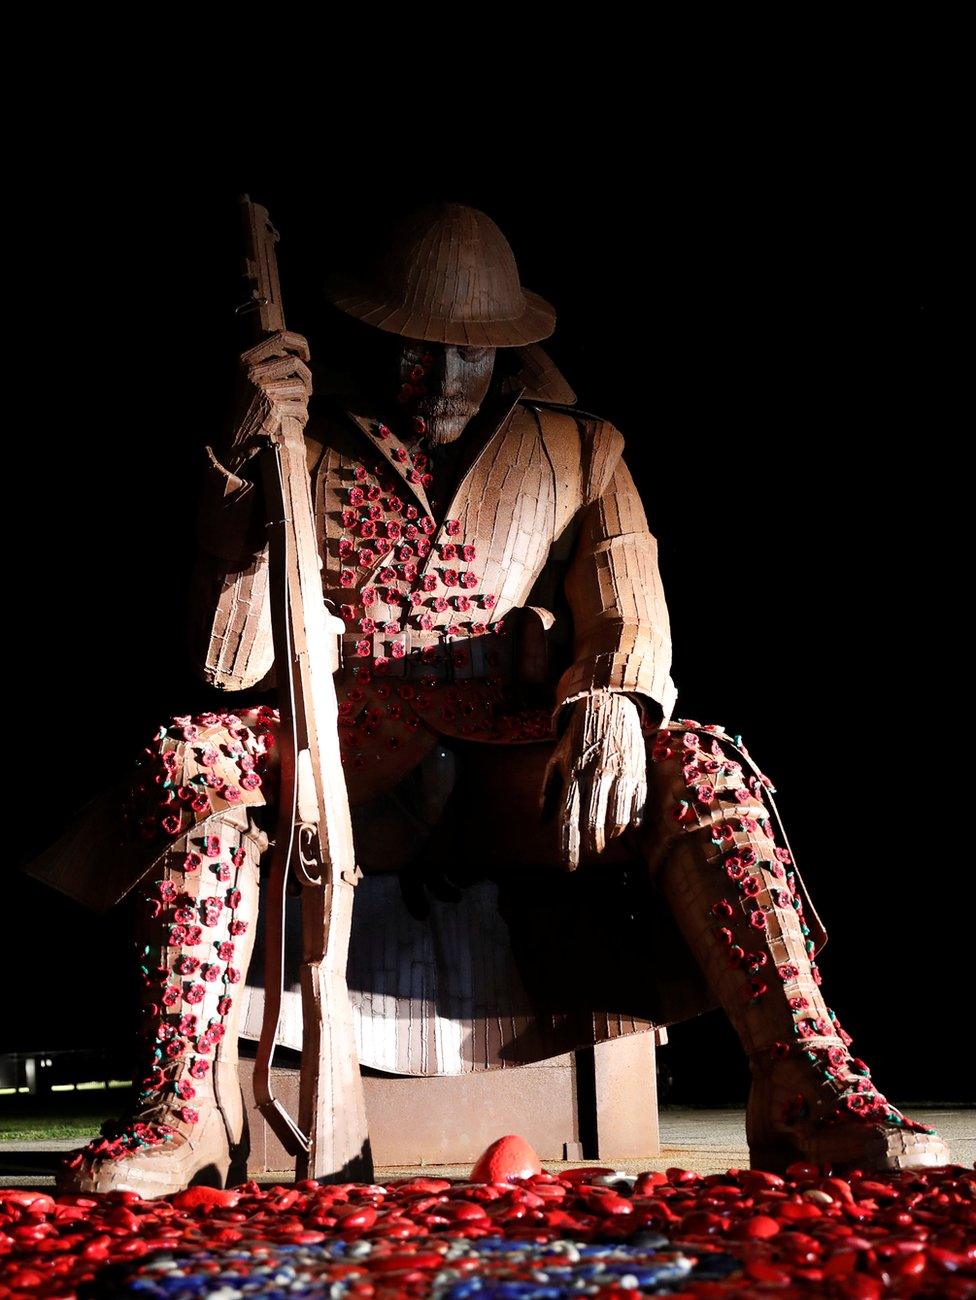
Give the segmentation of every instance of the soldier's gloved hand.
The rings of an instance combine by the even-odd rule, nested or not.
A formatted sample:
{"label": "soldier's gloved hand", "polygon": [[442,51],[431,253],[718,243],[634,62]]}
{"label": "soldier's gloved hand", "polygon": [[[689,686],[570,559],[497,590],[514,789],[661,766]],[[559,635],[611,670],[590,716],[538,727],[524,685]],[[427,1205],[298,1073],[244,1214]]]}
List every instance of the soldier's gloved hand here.
{"label": "soldier's gloved hand", "polygon": [[583,854],[601,854],[609,839],[640,823],[647,797],[646,754],[639,707],[625,695],[610,691],[596,693],[574,704],[569,722],[547,765],[542,792],[543,808],[558,791],[561,848],[564,867],[575,871]]}
{"label": "soldier's gloved hand", "polygon": [[307,364],[310,354],[306,339],[301,335],[287,331],[279,331],[241,354],[240,361],[247,408],[235,434],[233,444],[238,455],[256,450],[278,432],[283,418],[291,416],[304,426],[308,418],[308,404],[312,391],[312,376]]}

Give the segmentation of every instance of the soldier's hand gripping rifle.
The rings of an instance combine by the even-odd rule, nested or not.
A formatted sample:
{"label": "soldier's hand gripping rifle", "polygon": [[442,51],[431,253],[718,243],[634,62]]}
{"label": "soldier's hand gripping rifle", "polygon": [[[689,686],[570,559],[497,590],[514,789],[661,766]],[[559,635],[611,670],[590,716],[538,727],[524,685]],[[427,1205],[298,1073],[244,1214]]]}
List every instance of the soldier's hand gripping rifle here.
{"label": "soldier's hand gripping rifle", "polygon": [[[296,1177],[373,1180],[362,1086],[346,982],[346,969],[354,890],[361,873],[355,862],[347,793],[340,761],[334,671],[338,663],[338,620],[328,613],[324,602],[302,420],[286,413],[259,453],[268,519],[270,594],[280,714],[280,777],[279,814],[266,901],[265,1008],[254,1075],[255,1098],[262,1115],[296,1161]],[[271,1065],[280,1012],[284,962],[284,905],[289,873],[301,883],[303,951],[301,969],[303,1025],[299,1115],[297,1124],[273,1095]],[[285,328],[275,254],[278,237],[265,209],[245,196],[241,199],[251,306],[271,357]]]}

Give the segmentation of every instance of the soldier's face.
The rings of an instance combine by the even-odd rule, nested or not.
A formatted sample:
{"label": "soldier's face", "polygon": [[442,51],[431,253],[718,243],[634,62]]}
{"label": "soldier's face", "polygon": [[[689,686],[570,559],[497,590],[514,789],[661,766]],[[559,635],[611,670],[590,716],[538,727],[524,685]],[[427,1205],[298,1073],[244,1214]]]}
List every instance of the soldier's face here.
{"label": "soldier's face", "polygon": [[459,437],[467,424],[480,408],[490,386],[495,358],[495,348],[435,343],[404,339],[400,352],[399,364],[401,391],[410,404],[410,409],[426,423],[425,437],[431,445],[450,443]]}

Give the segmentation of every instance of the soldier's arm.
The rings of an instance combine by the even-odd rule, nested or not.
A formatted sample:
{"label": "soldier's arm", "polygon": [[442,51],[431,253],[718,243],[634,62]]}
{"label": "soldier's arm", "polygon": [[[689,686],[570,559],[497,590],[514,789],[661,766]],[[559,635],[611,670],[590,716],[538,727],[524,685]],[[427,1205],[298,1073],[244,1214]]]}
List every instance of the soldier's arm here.
{"label": "soldier's arm", "polygon": [[623,437],[609,422],[599,421],[584,444],[588,467],[586,499],[579,525],[574,554],[566,576],[565,589],[574,620],[574,661],[561,677],[556,690],[557,711],[597,691],[614,691],[634,696],[641,704],[646,717],[655,723],[669,718],[675,702],[675,690],[670,677],[671,655],[670,622],[659,570],[657,543],[649,528],[641,499],[622,455]]}
{"label": "soldier's arm", "polygon": [[268,674],[273,662],[268,579],[268,553],[259,485],[228,470],[208,447],[198,504],[197,547],[191,586],[188,633],[194,669],[210,685],[226,691],[250,690]]}
{"label": "soldier's arm", "polygon": [[311,388],[307,344],[300,335],[273,335],[241,357],[248,406],[227,449],[220,456],[210,447],[205,448],[198,511],[196,560],[192,579],[188,631],[192,659],[200,676],[210,685],[229,692],[252,689],[265,679],[273,666],[273,651],[265,510],[259,483],[247,476],[257,473],[258,460],[254,455],[287,413],[305,421]]}

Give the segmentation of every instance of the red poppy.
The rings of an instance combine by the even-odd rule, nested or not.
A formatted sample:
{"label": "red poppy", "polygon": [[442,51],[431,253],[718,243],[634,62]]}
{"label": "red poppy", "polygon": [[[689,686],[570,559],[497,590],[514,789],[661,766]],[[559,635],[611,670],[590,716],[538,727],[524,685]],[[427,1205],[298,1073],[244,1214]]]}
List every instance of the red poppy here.
{"label": "red poppy", "polygon": [[187,955],[182,955],[176,963],[176,972],[182,975],[190,975],[194,973],[200,965],[200,959]]}
{"label": "red poppy", "polygon": [[184,994],[184,1001],[192,1005],[199,1003],[204,999],[205,994],[205,990],[202,984],[191,984],[186,990]]}
{"label": "red poppy", "polygon": [[196,1090],[188,1080],[182,1080],[176,1087],[176,1092],[179,1097],[184,1100],[190,1100],[196,1096]]}
{"label": "red poppy", "polygon": [[470,632],[472,636],[479,636],[484,635],[487,631],[487,624],[483,622],[473,622],[470,627]]}
{"label": "red poppy", "polygon": [[202,930],[199,925],[187,926],[187,936],[185,942],[187,946],[193,946],[202,942]]}
{"label": "red poppy", "polygon": [[802,996],[796,996],[789,999],[789,1006],[794,1011],[806,1010],[809,1006],[809,1002],[807,998]]}
{"label": "red poppy", "polygon": [[441,545],[440,550],[440,559],[447,561],[451,561],[456,559],[458,554],[458,549],[456,545],[452,543],[446,543]]}
{"label": "red poppy", "polygon": [[476,574],[470,571],[468,571],[461,576],[461,585],[468,589],[474,588],[478,583],[478,578]]}
{"label": "red poppy", "polygon": [[457,570],[449,568],[441,571],[442,580],[445,586],[454,586],[458,585],[459,577]]}
{"label": "red poppy", "polygon": [[756,876],[750,876],[740,882],[740,886],[744,894],[748,897],[755,897],[762,891],[762,881]]}
{"label": "red poppy", "polygon": [[729,957],[730,965],[735,966],[739,965],[745,958],[745,950],[739,945],[733,945],[729,951]]}
{"label": "red poppy", "polygon": [[231,997],[224,996],[217,1002],[217,1012],[222,1016],[228,1015],[233,1005]]}
{"label": "red poppy", "polygon": [[726,899],[722,899],[713,904],[711,911],[717,917],[726,919],[730,919],[734,914],[734,909],[732,904]]}
{"label": "red poppy", "polygon": [[731,946],[732,945],[734,936],[731,930],[723,927],[716,931],[716,938],[723,944]]}
{"label": "red poppy", "polygon": [[405,644],[401,641],[394,641],[390,647],[390,654],[392,658],[397,659],[403,658],[405,655]]}
{"label": "red poppy", "polygon": [[471,544],[465,544],[462,548],[462,556],[465,561],[470,562],[476,558],[476,547]]}
{"label": "red poppy", "polygon": [[743,880],[747,874],[746,869],[742,864],[737,857],[734,856],[725,862],[725,872],[731,880],[738,882]]}
{"label": "red poppy", "polygon": [[[425,516],[419,520],[419,527],[425,534],[429,535],[434,532],[436,526],[433,519],[429,516]],[[415,514],[411,517],[416,517],[416,511]]]}
{"label": "red poppy", "polygon": [[448,536],[456,536],[460,534],[461,525],[459,521],[455,519],[445,520],[445,530]]}
{"label": "red poppy", "polygon": [[189,1067],[189,1073],[193,1078],[200,1079],[204,1079],[209,1070],[211,1064],[207,1061],[202,1059],[195,1059]]}
{"label": "red poppy", "polygon": [[365,500],[365,493],[361,487],[355,486],[348,489],[348,499],[351,506],[361,506]]}
{"label": "red poppy", "polygon": [[411,561],[401,565],[401,576],[404,581],[412,582],[416,579],[418,572],[418,567],[415,562]]}
{"label": "red poppy", "polygon": [[[240,889],[233,889],[227,892],[226,899],[227,906],[233,910],[240,906],[241,899],[242,895]],[[221,905],[220,899],[216,900],[218,908],[218,915]]]}
{"label": "red poppy", "polygon": [[496,597],[493,593],[488,593],[480,596],[482,607],[488,609],[494,607],[496,601]]}
{"label": "red poppy", "polygon": [[762,910],[758,909],[749,914],[749,922],[755,929],[765,929],[767,925],[767,916]]}
{"label": "red poppy", "polygon": [[225,978],[228,983],[235,984],[241,981],[241,973],[238,969],[228,966],[225,973]]}
{"label": "red poppy", "polygon": [[170,1007],[175,1005],[181,1001],[181,992],[176,986],[167,986],[162,993],[161,1001],[164,1006]]}

